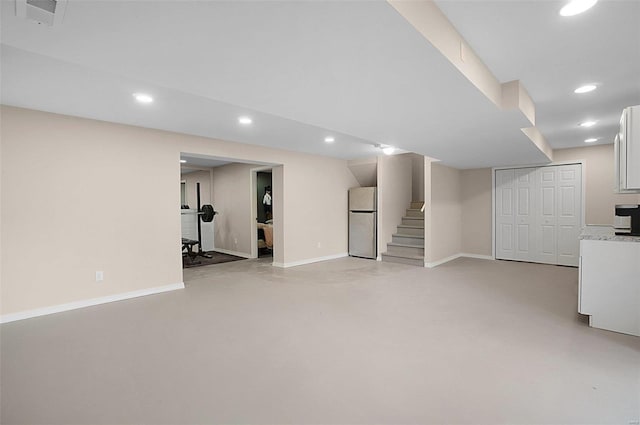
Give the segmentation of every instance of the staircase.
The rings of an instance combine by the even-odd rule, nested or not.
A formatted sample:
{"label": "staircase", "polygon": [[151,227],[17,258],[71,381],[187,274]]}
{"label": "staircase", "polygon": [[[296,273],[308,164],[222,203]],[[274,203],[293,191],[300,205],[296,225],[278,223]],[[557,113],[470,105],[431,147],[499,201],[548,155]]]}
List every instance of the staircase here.
{"label": "staircase", "polygon": [[387,252],[381,253],[382,261],[400,263],[424,267],[424,213],[422,209],[424,202],[411,202],[410,208],[406,210],[406,215],[402,218],[402,222],[397,227],[397,232],[392,235],[392,242],[387,244]]}

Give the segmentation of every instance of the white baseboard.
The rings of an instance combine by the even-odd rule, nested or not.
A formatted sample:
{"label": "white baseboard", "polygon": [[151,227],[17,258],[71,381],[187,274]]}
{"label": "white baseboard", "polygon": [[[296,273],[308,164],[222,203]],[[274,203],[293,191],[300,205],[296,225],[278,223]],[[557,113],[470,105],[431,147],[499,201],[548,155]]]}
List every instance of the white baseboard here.
{"label": "white baseboard", "polygon": [[102,304],[145,296],[184,288],[184,282],[166,285],[106,296],[46,307],[14,313],[4,315],[0,316],[0,323],[6,323],[41,316]]}
{"label": "white baseboard", "polygon": [[461,257],[472,258],[488,260],[495,260],[495,258],[493,256],[489,255],[485,255],[469,253],[461,253],[460,255]]}
{"label": "white baseboard", "polygon": [[425,262],[425,267],[429,268],[433,268],[443,264],[461,257],[460,253],[432,262]]}
{"label": "white baseboard", "polygon": [[230,250],[219,248],[214,248],[213,251],[222,253],[241,257],[250,259],[256,257],[252,257],[251,254]]}
{"label": "white baseboard", "polygon": [[292,262],[285,263],[281,263],[273,262],[272,265],[276,267],[286,268],[298,266],[318,262],[347,257],[349,253],[342,253],[338,254],[328,256],[319,257],[308,259]]}
{"label": "white baseboard", "polygon": [[438,260],[434,262],[425,262],[425,267],[430,268],[436,267],[440,265],[456,259],[461,257],[481,259],[490,260],[495,260],[492,256],[476,254],[466,253],[460,253]]}

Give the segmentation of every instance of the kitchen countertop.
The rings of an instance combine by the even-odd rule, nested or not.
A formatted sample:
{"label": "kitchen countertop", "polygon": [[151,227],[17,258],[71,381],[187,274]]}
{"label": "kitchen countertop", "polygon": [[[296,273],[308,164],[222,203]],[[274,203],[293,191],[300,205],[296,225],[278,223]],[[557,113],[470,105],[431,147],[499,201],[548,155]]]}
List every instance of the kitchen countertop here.
{"label": "kitchen countertop", "polygon": [[594,240],[613,241],[632,242],[636,242],[640,243],[640,236],[636,236],[616,235],[614,230],[612,226],[592,225],[584,226],[580,235],[580,240]]}

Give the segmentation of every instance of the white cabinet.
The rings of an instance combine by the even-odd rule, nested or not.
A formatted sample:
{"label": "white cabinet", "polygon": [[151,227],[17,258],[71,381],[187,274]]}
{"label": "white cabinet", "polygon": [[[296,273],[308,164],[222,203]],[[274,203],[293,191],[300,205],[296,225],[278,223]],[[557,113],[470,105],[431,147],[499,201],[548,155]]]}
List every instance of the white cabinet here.
{"label": "white cabinet", "polygon": [[579,235],[582,224],[582,184],[580,163],[555,166],[496,170],[495,206],[496,258],[501,259],[527,261],[574,266],[578,266],[579,256]]}
{"label": "white cabinet", "polygon": [[580,240],[580,247],[581,254],[579,280],[579,300],[578,309],[581,314],[590,315],[589,324],[593,327],[634,335],[640,336],[640,242],[628,242],[608,240]]}
{"label": "white cabinet", "polygon": [[625,108],[621,117],[619,131],[614,140],[615,152],[615,191],[621,193],[640,192],[640,105],[636,106]]}

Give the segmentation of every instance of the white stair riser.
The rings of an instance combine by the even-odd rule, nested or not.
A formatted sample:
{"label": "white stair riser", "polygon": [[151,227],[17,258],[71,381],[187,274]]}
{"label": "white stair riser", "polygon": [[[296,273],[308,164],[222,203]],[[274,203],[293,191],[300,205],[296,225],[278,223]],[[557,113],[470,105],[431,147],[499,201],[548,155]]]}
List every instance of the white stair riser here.
{"label": "white stair riser", "polygon": [[393,235],[392,238],[392,242],[396,243],[413,245],[421,247],[424,247],[424,238],[418,238],[412,237],[409,235]]}
{"label": "white stair riser", "polygon": [[407,209],[406,212],[406,216],[409,217],[418,217],[422,218],[424,217],[424,213],[422,211],[418,210],[411,209]]}
{"label": "white stair riser", "polygon": [[409,217],[407,217],[402,219],[402,223],[400,224],[415,226],[419,226],[423,227],[424,225],[424,219],[415,218]]}
{"label": "white stair riser", "polygon": [[424,236],[424,228],[411,228],[399,227],[398,226],[396,234],[407,235],[411,235]]}
{"label": "white stair riser", "polygon": [[424,247],[410,247],[400,246],[388,245],[387,248],[388,253],[396,255],[421,256],[424,256]]}
{"label": "white stair riser", "polygon": [[388,262],[404,264],[418,266],[423,267],[424,265],[424,260],[422,259],[418,259],[406,258],[400,257],[386,256],[382,253],[382,261],[384,262]]}

